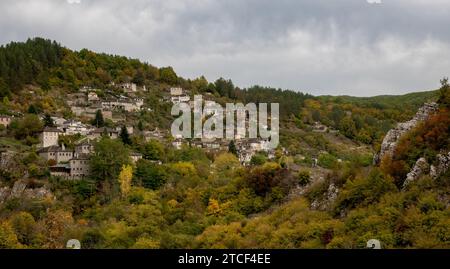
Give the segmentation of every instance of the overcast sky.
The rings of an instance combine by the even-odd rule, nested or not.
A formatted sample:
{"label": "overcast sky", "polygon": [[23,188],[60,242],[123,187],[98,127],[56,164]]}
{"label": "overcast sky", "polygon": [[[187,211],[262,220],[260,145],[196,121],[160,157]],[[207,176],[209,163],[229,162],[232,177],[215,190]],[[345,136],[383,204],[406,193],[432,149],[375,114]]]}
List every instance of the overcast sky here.
{"label": "overcast sky", "polygon": [[433,89],[439,87],[439,79],[450,74],[450,0],[139,0],[135,1],[119,0],[1,0],[0,5],[0,43],[5,44],[11,41],[21,41],[37,36],[53,39],[72,49],[86,48],[99,52],[118,54],[143,60],[157,66],[173,66],[179,75],[188,78],[194,78],[204,74],[210,82],[220,77],[231,78],[237,86],[245,87],[257,84],[307,92],[317,95],[322,94],[368,96],[383,94],[400,94],[408,92]]}

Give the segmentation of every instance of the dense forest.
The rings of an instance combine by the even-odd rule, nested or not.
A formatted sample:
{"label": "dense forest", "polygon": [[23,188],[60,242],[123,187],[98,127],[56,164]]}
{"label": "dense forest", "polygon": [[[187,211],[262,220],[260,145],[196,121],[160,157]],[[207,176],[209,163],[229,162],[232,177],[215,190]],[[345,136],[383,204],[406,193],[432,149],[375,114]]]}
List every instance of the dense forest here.
{"label": "dense forest", "polygon": [[[0,148],[13,154],[0,168],[0,192],[22,181],[30,190],[50,190],[45,196],[38,198],[30,196],[13,197],[0,203],[0,248],[64,248],[68,238],[80,239],[83,248],[364,248],[368,239],[378,238],[385,248],[450,248],[450,175],[448,171],[435,179],[425,174],[406,188],[402,188],[406,175],[413,167],[418,158],[425,156],[433,164],[437,164],[436,154],[450,152],[450,88],[445,78],[440,90],[397,96],[382,96],[369,98],[316,96],[296,91],[256,86],[241,90],[229,79],[220,78],[211,83],[204,77],[185,79],[176,74],[172,67],[157,67],[139,60],[93,52],[86,49],[73,51],[49,40],[35,38],[22,43],[13,43],[0,47],[0,114],[14,116],[7,129],[0,125]],[[205,94],[219,102],[279,102],[281,110],[281,144],[272,159],[263,153],[256,154],[248,165],[241,165],[233,145],[226,151],[212,153],[202,149],[186,145],[178,149],[172,146],[170,138],[145,140],[142,133],[156,129],[170,129],[170,104],[162,100],[170,87],[181,87],[191,94]],[[149,90],[137,94],[149,109],[134,113],[123,113],[124,121],[118,124],[99,115],[87,123],[109,128],[122,127],[118,140],[104,137],[94,143],[94,153],[90,160],[90,176],[81,180],[67,180],[49,174],[51,164],[37,154],[39,135],[45,127],[55,126],[50,116],[76,118],[67,103],[67,95],[78,93],[83,86],[95,88],[99,97],[115,93],[111,83],[132,82]],[[379,167],[373,164],[373,154],[378,151],[386,132],[400,122],[410,119],[421,105],[429,101],[438,101],[439,111],[401,138],[393,158],[384,160]],[[75,135],[61,137],[59,144],[72,149],[83,137]],[[136,132],[131,135],[121,126],[124,122],[135,127]],[[134,163],[130,157],[131,152],[138,152],[143,158]],[[317,132],[316,125],[327,126],[327,131]]]}

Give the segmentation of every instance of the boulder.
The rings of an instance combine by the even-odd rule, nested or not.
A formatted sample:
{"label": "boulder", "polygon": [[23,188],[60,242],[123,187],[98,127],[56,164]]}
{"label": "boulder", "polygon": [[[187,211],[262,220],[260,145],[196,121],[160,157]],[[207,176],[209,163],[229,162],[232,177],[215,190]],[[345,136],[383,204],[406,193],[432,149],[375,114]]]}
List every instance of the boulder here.
{"label": "boulder", "polygon": [[418,179],[423,175],[425,175],[429,173],[430,167],[426,159],[422,157],[418,159],[413,168],[407,175],[407,177],[403,184],[403,188],[406,188],[410,183],[415,181]]}

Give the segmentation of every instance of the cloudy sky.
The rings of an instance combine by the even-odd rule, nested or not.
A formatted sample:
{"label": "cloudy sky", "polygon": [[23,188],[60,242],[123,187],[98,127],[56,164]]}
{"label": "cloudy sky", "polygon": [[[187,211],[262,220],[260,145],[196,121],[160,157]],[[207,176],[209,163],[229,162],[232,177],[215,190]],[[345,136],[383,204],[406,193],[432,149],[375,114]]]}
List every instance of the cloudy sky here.
{"label": "cloudy sky", "polygon": [[1,0],[0,5],[0,45],[13,41],[22,41],[29,37],[39,36],[53,39],[72,49],[88,48],[95,51],[123,55],[147,61],[157,66],[173,66],[182,77],[192,78],[204,75],[211,81],[220,77],[231,78],[237,86],[244,87],[256,84],[308,92],[317,95],[325,94],[367,96],[383,94],[396,94],[438,88],[439,79],[450,74],[450,0],[442,0],[139,0],[135,1],[121,0]]}

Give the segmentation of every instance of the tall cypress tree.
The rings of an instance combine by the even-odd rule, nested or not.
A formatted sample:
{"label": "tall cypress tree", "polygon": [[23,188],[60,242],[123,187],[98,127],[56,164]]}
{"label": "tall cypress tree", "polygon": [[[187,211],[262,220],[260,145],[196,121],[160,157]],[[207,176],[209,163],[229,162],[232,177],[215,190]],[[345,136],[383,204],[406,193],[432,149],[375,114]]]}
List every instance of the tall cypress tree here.
{"label": "tall cypress tree", "polygon": [[122,126],[121,130],[119,135],[122,141],[125,145],[131,145],[132,141],[131,141],[129,133],[127,128],[125,127],[127,126]]}

